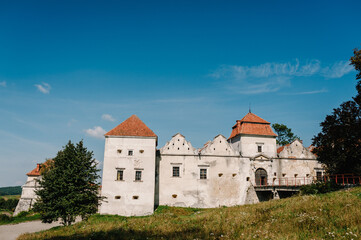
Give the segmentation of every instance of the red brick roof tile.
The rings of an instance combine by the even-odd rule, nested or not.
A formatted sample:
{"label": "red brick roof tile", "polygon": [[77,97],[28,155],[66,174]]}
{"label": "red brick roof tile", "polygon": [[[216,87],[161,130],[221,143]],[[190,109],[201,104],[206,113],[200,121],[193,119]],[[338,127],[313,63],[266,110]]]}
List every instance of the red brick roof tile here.
{"label": "red brick roof tile", "polygon": [[53,159],[49,159],[43,163],[38,163],[36,168],[35,168],[31,171],[26,174],[28,176],[40,176],[42,172],[42,169],[45,167],[49,165],[52,160]]}
{"label": "red brick roof tile", "polygon": [[237,120],[237,122],[232,128],[232,132],[229,138],[230,139],[240,134],[256,135],[271,136],[278,136],[273,131],[270,125],[270,123],[263,119],[252,113],[248,113],[247,115],[240,120]]}
{"label": "red brick roof tile", "polygon": [[132,116],[105,134],[105,136],[133,136],[152,137],[156,137],[158,136],[142,122],[136,115],[132,115]]}
{"label": "red brick roof tile", "polygon": [[260,123],[269,124],[271,123],[267,121],[252,113],[248,113],[247,115],[240,120],[240,122],[245,122],[256,123]]}
{"label": "red brick roof tile", "polygon": [[284,150],[284,147],[289,146],[291,145],[289,144],[282,146],[277,149],[277,152],[278,154]]}

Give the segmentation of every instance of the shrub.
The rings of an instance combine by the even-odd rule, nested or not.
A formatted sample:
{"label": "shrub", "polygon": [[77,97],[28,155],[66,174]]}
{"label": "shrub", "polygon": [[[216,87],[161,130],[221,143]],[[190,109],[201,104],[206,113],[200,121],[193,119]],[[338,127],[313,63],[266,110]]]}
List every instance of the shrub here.
{"label": "shrub", "polygon": [[300,188],[300,191],[301,195],[318,194],[322,194],[324,193],[336,191],[342,188],[342,186],[338,184],[335,183],[335,181],[329,181],[325,182],[317,182],[310,185],[305,185]]}
{"label": "shrub", "polygon": [[17,216],[16,214],[16,217],[21,218],[21,217],[25,217],[30,214],[29,213],[28,211],[24,211],[20,212]]}
{"label": "shrub", "polygon": [[10,222],[12,219],[13,218],[5,214],[0,214],[0,223],[3,222]]}
{"label": "shrub", "polygon": [[5,200],[5,199],[0,197],[0,209],[12,211],[14,211],[17,205],[19,200],[17,199],[11,199]]}

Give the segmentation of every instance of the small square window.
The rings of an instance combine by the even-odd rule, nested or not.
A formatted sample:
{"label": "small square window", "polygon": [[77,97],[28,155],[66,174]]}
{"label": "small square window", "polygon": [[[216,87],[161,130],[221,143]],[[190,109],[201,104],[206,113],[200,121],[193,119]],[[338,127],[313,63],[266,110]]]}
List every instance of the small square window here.
{"label": "small square window", "polygon": [[129,150],[128,153],[129,156],[133,156],[133,150]]}
{"label": "small square window", "polygon": [[135,181],[141,181],[142,173],[142,171],[136,171],[135,174]]}
{"label": "small square window", "polygon": [[260,145],[258,145],[258,152],[262,152],[262,146]]}
{"label": "small square window", "polygon": [[123,179],[123,170],[117,170],[117,181],[122,181]]}
{"label": "small square window", "polygon": [[180,175],[180,167],[178,166],[173,166],[173,174],[172,172],[173,175],[171,176],[175,177],[179,177]]}
{"label": "small square window", "polygon": [[115,200],[116,198],[117,200],[121,198],[121,196],[117,195],[119,196],[115,196]]}
{"label": "small square window", "polygon": [[200,179],[207,179],[207,169],[200,169]]}

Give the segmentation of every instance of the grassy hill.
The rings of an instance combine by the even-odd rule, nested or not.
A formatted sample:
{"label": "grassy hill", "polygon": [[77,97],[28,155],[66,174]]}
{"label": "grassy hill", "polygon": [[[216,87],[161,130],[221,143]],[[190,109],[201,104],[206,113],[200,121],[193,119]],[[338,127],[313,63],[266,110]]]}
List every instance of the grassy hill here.
{"label": "grassy hill", "polygon": [[9,195],[21,195],[22,190],[21,186],[15,186],[13,187],[0,187],[0,196]]}
{"label": "grassy hill", "polygon": [[40,233],[22,235],[19,239],[23,240],[28,239],[293,239],[361,239],[361,187],[348,190],[319,195],[297,196],[286,199],[277,200],[251,205],[202,210],[198,209],[167,207],[159,207],[154,215],[145,217],[129,217],[93,215],[89,220],[67,227],[59,227]]}

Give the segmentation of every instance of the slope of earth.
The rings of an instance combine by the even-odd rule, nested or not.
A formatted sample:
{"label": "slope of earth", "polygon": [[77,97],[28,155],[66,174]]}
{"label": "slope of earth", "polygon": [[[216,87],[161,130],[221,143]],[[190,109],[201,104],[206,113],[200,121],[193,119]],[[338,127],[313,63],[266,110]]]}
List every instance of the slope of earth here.
{"label": "slope of earth", "polygon": [[166,239],[351,239],[361,239],[361,187],[319,195],[297,196],[286,199],[276,200],[250,205],[201,210],[197,209],[169,207],[159,207],[154,215],[145,217],[126,217],[103,215],[94,215],[90,219],[68,227],[59,227],[43,232],[23,235],[18,238],[22,240],[35,239]]}

